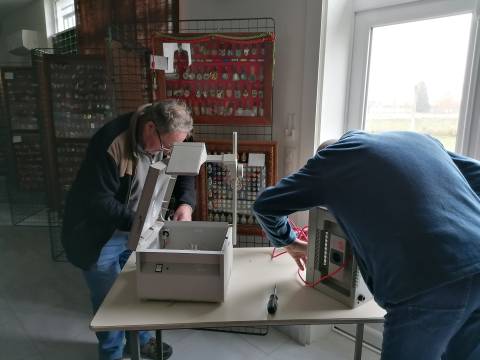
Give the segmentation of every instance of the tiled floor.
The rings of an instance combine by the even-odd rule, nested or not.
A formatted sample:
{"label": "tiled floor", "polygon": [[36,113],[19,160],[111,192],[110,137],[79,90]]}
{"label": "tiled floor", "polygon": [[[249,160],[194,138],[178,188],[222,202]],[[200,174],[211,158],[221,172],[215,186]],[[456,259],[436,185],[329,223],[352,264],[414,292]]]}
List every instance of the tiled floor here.
{"label": "tiled floor", "polygon": [[[96,359],[96,340],[88,325],[91,317],[87,291],[79,272],[68,263],[57,263],[50,260],[48,229],[44,227],[18,226],[0,226],[0,261],[2,268],[0,279],[0,358],[11,360],[83,360]],[[190,330],[166,331],[165,338],[174,348],[173,360],[202,360],[206,359],[233,360],[263,360],[320,359],[331,360],[352,359],[354,346],[352,342],[337,334],[333,333],[309,346],[301,346],[276,329],[271,328],[267,336],[257,336]],[[365,348],[363,359],[378,360],[378,355]]]}

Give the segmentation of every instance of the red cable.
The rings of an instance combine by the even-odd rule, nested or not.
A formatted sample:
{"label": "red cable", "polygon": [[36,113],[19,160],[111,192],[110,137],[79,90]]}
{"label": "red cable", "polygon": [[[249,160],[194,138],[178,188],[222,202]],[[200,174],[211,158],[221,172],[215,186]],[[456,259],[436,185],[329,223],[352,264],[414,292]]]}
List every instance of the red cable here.
{"label": "red cable", "polygon": [[315,282],[311,283],[305,280],[302,276],[299,268],[297,271],[298,276],[307,287],[312,287],[312,288],[319,284],[320,282],[335,275],[345,268],[347,264],[347,260],[345,262],[341,264],[339,268],[332,272],[322,276],[318,279]]}
{"label": "red cable", "polygon": [[273,248],[271,256],[271,259],[278,257],[286,253],[288,252],[286,251],[284,251],[277,254],[275,254],[276,248]]}
{"label": "red cable", "polygon": [[[311,283],[305,280],[302,276],[299,268],[297,271],[298,276],[307,287],[314,287],[324,280],[328,278],[332,277],[338,273],[346,267],[348,261],[347,260],[341,264],[339,268],[332,272],[322,276],[318,279],[315,282]],[[288,219],[289,223],[293,230],[296,234],[297,239],[301,240],[308,243],[308,225],[301,228],[294,223],[291,219]],[[277,248],[273,248],[271,256],[271,259],[273,259],[287,253],[287,251],[283,251],[277,254],[275,252]],[[264,237],[264,234],[261,236]]]}

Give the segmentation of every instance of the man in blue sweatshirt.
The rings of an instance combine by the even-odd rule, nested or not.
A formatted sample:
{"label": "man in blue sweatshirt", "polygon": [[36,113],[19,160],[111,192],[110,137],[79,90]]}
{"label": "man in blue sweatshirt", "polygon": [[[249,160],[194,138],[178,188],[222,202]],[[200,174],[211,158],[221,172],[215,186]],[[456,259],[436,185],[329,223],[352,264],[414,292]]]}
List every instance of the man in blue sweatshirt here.
{"label": "man in blue sweatshirt", "polygon": [[351,131],[342,136],[339,140],[318,151],[303,168],[261,193],[253,206],[257,219],[274,246],[283,246],[302,269],[305,265],[307,245],[297,239],[287,220],[287,215],[317,206],[326,206],[335,217],[350,241],[363,276],[377,302],[386,309],[382,356],[383,360],[402,359],[448,359],[480,359],[480,162],[445,150],[441,144],[430,136],[408,132],[390,132],[379,134]]}

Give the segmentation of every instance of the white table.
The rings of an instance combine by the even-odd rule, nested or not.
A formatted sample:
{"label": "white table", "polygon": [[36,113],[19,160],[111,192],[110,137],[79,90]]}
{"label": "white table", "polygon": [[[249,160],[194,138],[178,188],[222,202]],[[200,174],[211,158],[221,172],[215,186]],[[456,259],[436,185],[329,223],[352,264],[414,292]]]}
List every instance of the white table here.
{"label": "white table", "polygon": [[[140,359],[137,330],[156,330],[159,350],[161,346],[161,330],[172,329],[247,326],[318,324],[356,324],[357,328],[354,360],[361,360],[364,323],[382,323],[385,311],[372,300],[354,309],[349,309],[344,305],[314,289],[305,287],[298,277],[296,263],[287,255],[270,259],[272,248],[234,248],[234,264],[225,303],[205,303],[162,301],[148,301],[137,299],[136,291],[135,254],[131,256],[118,278],[91,322],[90,328],[95,331],[114,330],[124,330],[131,331],[130,343],[132,359]],[[275,315],[268,315],[266,308],[267,302],[275,284],[277,283],[278,309]]]}

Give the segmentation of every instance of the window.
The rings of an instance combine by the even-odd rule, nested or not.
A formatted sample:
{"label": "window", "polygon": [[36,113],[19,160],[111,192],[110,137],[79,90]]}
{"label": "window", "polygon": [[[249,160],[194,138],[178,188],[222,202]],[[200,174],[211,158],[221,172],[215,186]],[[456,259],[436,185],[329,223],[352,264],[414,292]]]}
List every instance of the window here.
{"label": "window", "polygon": [[455,150],[458,129],[460,108],[463,86],[471,20],[471,14],[453,16],[372,28],[370,67],[369,66],[364,129],[373,132],[388,130],[408,130],[428,133],[440,140],[450,150]]}
{"label": "window", "polygon": [[371,132],[378,132],[392,130],[406,130],[428,133],[441,141],[448,150],[456,151],[466,150],[465,143],[469,141],[465,132],[472,120],[468,116],[466,109],[471,93],[467,90],[470,83],[473,45],[475,40],[472,29],[475,0],[455,1],[434,1],[428,4],[411,4],[363,12],[356,14],[354,49],[352,63],[350,97],[348,111],[348,129],[361,128]]}
{"label": "window", "polygon": [[70,28],[74,27],[76,23],[75,20],[75,13],[74,0],[55,0],[54,6],[55,14],[55,19],[56,33],[61,32]]}

